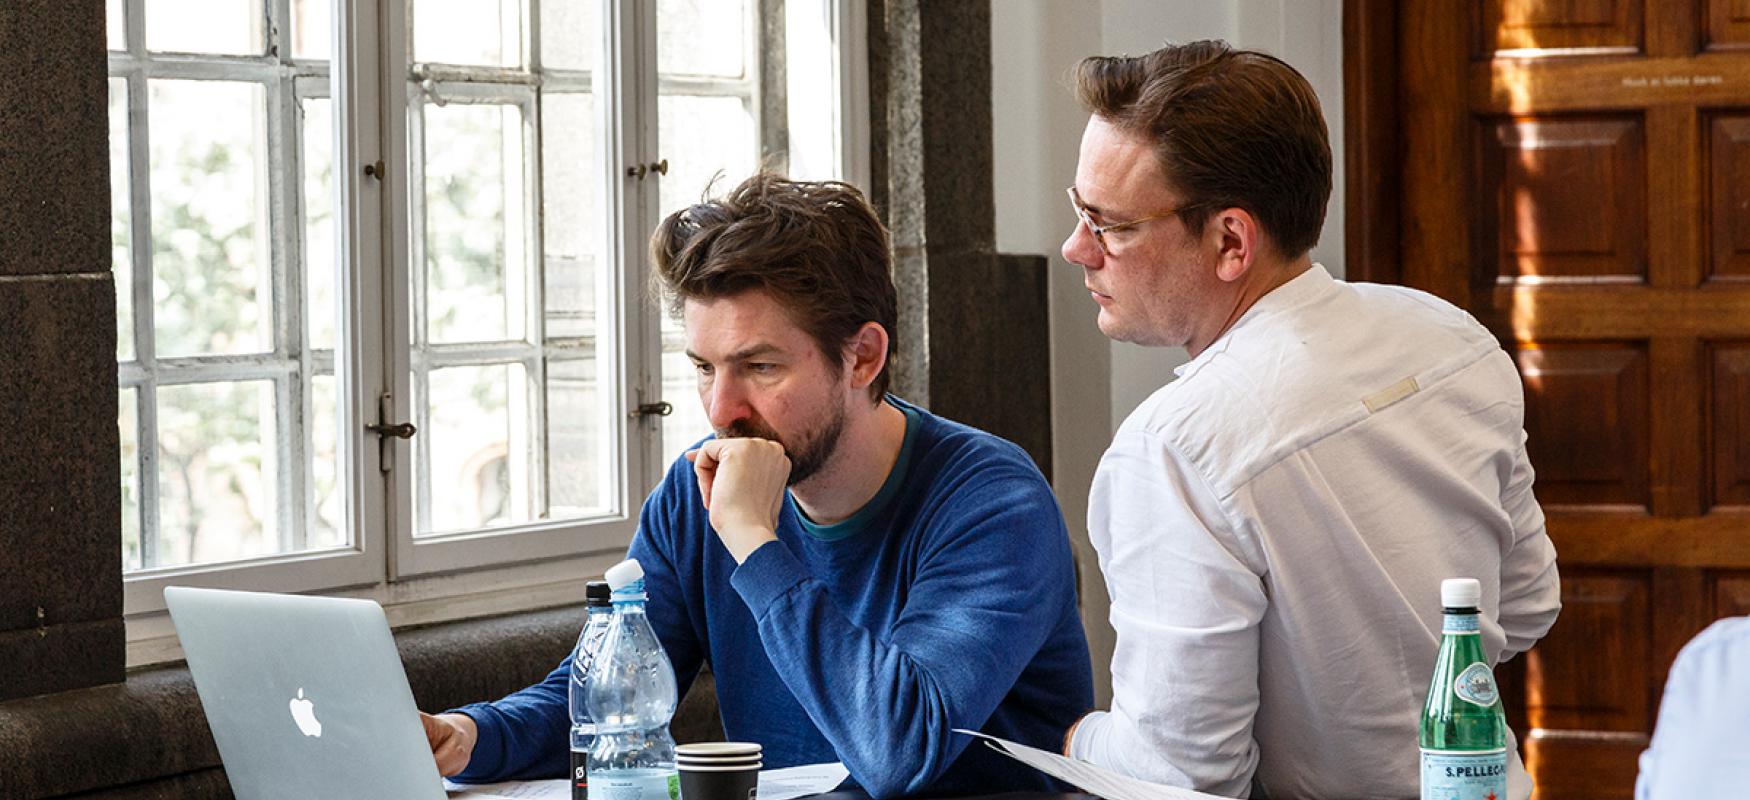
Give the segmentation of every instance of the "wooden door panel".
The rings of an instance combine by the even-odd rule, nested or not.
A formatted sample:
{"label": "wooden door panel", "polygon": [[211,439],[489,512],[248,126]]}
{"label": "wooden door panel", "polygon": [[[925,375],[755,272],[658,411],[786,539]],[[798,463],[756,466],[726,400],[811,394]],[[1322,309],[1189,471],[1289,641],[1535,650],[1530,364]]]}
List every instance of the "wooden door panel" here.
{"label": "wooden door panel", "polygon": [[[1524,376],[1529,453],[1562,573],[1565,609],[1548,635],[1507,672],[1515,722],[1541,797],[1631,797],[1637,757],[1652,731],[1669,664],[1685,642],[1719,616],[1750,613],[1750,0],[1496,0],[1400,3],[1393,0],[1349,0],[1345,23],[1350,175],[1350,276],[1405,282],[1466,307],[1501,337]],[[1362,58],[1385,68],[1356,68]]]}
{"label": "wooden door panel", "polygon": [[1628,800],[1633,797],[1633,788],[1638,769],[1638,755],[1647,748],[1648,738],[1637,734],[1578,733],[1554,730],[1537,732],[1523,744],[1525,764],[1535,783],[1534,800]]}
{"label": "wooden door panel", "polygon": [[1750,112],[1740,111],[1710,114],[1706,121],[1708,149],[1705,168],[1709,185],[1708,220],[1712,235],[1709,277],[1713,280],[1750,280]]}
{"label": "wooden door panel", "polygon": [[1643,342],[1581,345],[1558,344],[1520,349],[1516,355],[1525,387],[1528,452],[1537,473],[1536,494],[1545,505],[1587,505],[1608,504],[1647,507],[1650,496],[1647,448],[1648,412],[1647,350]]}
{"label": "wooden door panel", "polygon": [[1527,657],[1526,718],[1535,729],[1636,732],[1650,729],[1648,688],[1650,663],[1651,577],[1644,571],[1605,571],[1582,569],[1563,573],[1561,622]]}
{"label": "wooden door panel", "polygon": [[1489,58],[1503,51],[1536,50],[1540,51],[1633,52],[1641,49],[1644,12],[1643,3],[1630,0],[1488,0],[1481,4],[1480,52]]}
{"label": "wooden door panel", "polygon": [[1705,9],[1707,43],[1708,49],[1750,48],[1750,0],[1709,0]]}
{"label": "wooden door panel", "polygon": [[[1710,346],[1712,366],[1712,430],[1709,439],[1712,452],[1712,507],[1750,506],[1750,342],[1729,343]],[[1745,530],[1750,533],[1750,521]]]}
{"label": "wooden door panel", "polygon": [[1487,124],[1482,147],[1482,198],[1493,198],[1492,210],[1478,230],[1484,234],[1478,265],[1493,264],[1495,278],[1503,283],[1525,278],[1560,281],[1645,282],[1646,270],[1646,166],[1644,129],[1638,117],[1575,118],[1504,118]]}

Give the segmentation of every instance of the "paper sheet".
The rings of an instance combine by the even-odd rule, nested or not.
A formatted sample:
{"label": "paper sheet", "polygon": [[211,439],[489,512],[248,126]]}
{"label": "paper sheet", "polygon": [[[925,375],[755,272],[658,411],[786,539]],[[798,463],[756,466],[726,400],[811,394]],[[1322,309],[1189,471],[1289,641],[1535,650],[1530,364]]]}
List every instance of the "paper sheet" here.
{"label": "paper sheet", "polygon": [[759,777],[758,800],[788,800],[831,791],[839,786],[848,776],[848,769],[841,763],[828,763],[762,771]]}
{"label": "paper sheet", "polygon": [[994,750],[1106,800],[1226,800],[1217,796],[1140,780],[1116,774],[1083,761],[1072,759],[979,732],[963,729],[953,729],[959,733],[967,734],[981,739]]}
{"label": "paper sheet", "polygon": [[[759,800],[789,800],[834,790],[847,778],[849,772],[840,762],[761,771],[759,778]],[[571,800],[569,782],[563,779],[471,785],[444,780],[450,798],[468,798],[472,800]]]}
{"label": "paper sheet", "polygon": [[473,798],[481,800],[570,800],[571,792],[569,781],[562,779],[530,781],[517,781],[487,784],[459,784],[445,779],[444,784],[450,798]]}

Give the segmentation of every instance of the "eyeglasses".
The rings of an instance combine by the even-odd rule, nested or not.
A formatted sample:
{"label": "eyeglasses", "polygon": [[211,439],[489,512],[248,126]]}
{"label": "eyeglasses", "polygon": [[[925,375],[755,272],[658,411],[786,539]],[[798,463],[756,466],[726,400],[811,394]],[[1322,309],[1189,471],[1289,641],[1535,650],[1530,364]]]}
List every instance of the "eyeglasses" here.
{"label": "eyeglasses", "polygon": [[1183,206],[1133,220],[1102,225],[1096,223],[1074,187],[1066,189],[1073,208],[1081,224],[1086,226],[1104,255],[1111,255],[1111,249],[1105,238],[1106,233],[1129,228],[1148,222],[1172,216],[1186,210],[1192,206]]}

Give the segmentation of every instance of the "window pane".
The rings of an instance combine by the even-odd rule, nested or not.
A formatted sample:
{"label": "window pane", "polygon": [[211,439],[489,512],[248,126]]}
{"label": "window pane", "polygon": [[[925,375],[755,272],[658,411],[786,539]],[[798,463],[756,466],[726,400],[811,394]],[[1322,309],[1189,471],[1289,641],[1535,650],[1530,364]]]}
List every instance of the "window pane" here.
{"label": "window pane", "polygon": [[288,549],[279,526],[277,475],[282,448],[276,433],[273,383],[268,380],[171,386],[158,388],[158,448],[159,524],[155,553],[147,554],[147,566],[168,566],[216,562],[282,552]]}
{"label": "window pane", "polygon": [[124,571],[139,569],[141,565],[140,489],[137,404],[137,390],[132,387],[122,387],[119,392],[118,424],[120,435],[120,462],[122,510],[121,519],[124,566]]}
{"label": "window pane", "polygon": [[305,320],[309,347],[324,350],[334,350],[337,311],[335,289],[337,279],[335,230],[334,226],[333,137],[332,102],[324,98],[309,98],[300,102],[303,114],[302,140],[304,235],[303,255],[306,296]]}
{"label": "window pane", "polygon": [[717,193],[726,192],[753,173],[756,163],[755,133],[753,119],[742,98],[677,95],[666,95],[659,98],[659,151],[670,163],[670,172],[660,181],[659,202],[663,215],[698,201],[709,185]]}
{"label": "window pane", "polygon": [[527,470],[530,443],[526,397],[525,370],[521,364],[460,367],[435,370],[429,376],[429,397],[424,401],[429,424],[414,441],[429,447],[429,487],[425,487],[431,515],[419,521],[418,533],[453,531],[528,521],[529,485]]}
{"label": "window pane", "polygon": [[674,407],[670,415],[662,418],[662,468],[666,470],[671,462],[698,441],[712,432],[698,393],[695,369],[684,353],[684,339],[678,323],[665,323],[662,336],[663,350],[661,359],[662,397]]}
{"label": "window pane", "polygon": [[259,84],[211,81],[151,80],[149,104],[151,154],[153,284],[157,353],[160,358],[204,354],[235,354],[271,351],[270,256],[265,196],[267,186],[263,140],[265,105],[263,88]]}
{"label": "window pane", "polygon": [[824,180],[838,178],[840,170],[837,157],[837,68],[833,46],[833,18],[831,7],[835,0],[787,0],[785,7],[786,19],[784,69],[786,80],[788,167],[789,177],[800,180]]}
{"label": "window pane", "polygon": [[311,420],[311,458],[307,466],[311,496],[311,509],[308,514],[310,533],[308,547],[313,548],[333,548],[349,544],[344,522],[343,493],[340,483],[338,424],[338,383],[334,375],[317,375],[312,378],[310,414],[306,418]]}
{"label": "window pane", "polygon": [[521,3],[516,0],[411,0],[414,28],[414,57],[416,62],[513,67],[522,64],[522,20]]}
{"label": "window pane", "polygon": [[686,74],[740,78],[745,74],[744,54],[748,37],[747,0],[659,0],[657,11],[659,73],[665,74]]}
{"label": "window pane", "polygon": [[145,0],[146,44],[152,51],[254,55],[264,53],[262,30],[265,18],[265,8],[259,0]]}
{"label": "window pane", "polygon": [[330,59],[333,32],[331,7],[334,0],[291,0],[292,54],[294,58],[321,60]]}
{"label": "window pane", "polygon": [[580,70],[596,70],[595,57],[602,34],[600,27],[596,0],[540,0],[541,58],[543,67]]}
{"label": "window pane", "polygon": [[545,327],[546,337],[580,337],[596,335],[598,268],[598,237],[595,189],[601,173],[594,149],[594,106],[591,94],[543,94],[542,121],[543,217]]}
{"label": "window pane", "polygon": [[129,153],[127,83],[124,78],[110,78],[108,103],[110,176],[112,231],[112,261],[117,302],[117,357],[120,362],[134,359],[135,348],[133,325],[133,275],[130,249],[131,235],[131,200],[129,184]]}
{"label": "window pane", "polygon": [[603,390],[605,376],[601,375],[600,362],[591,352],[587,358],[549,361],[547,368],[547,395],[549,516],[555,518],[574,516],[605,509],[611,497],[614,478],[607,433],[609,422]]}
{"label": "window pane", "polygon": [[[674,95],[659,98],[659,151],[670,160],[670,173],[661,181],[660,204],[663,215],[696,202],[711,184],[712,193],[724,193],[753,173],[755,166],[755,134],[753,120],[741,98]],[[711,431],[697,397],[693,366],[683,355],[684,343],[681,325],[666,314],[661,315],[663,351],[661,366],[663,398],[674,406],[674,413],[662,419],[663,454],[670,459]]]}
{"label": "window pane", "polygon": [[123,0],[107,0],[106,5],[107,16],[106,23],[107,49],[112,50],[126,50],[124,19],[124,5]]}
{"label": "window pane", "polygon": [[435,106],[425,106],[425,216],[428,334],[432,342],[494,341],[523,338],[524,287],[522,258],[524,193],[521,118],[515,106],[463,105]]}

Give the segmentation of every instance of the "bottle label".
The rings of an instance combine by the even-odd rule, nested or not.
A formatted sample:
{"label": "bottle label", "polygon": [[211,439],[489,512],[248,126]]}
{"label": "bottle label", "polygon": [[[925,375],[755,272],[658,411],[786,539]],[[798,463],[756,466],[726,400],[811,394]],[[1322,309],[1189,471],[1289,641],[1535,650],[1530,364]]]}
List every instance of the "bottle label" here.
{"label": "bottle label", "polygon": [[1421,751],[1421,800],[1505,800],[1507,786],[1507,757],[1505,749],[1475,752],[1433,751],[1425,749]]}
{"label": "bottle label", "polygon": [[1465,614],[1443,614],[1443,634],[1478,634],[1480,630],[1480,615],[1469,613]]}
{"label": "bottle label", "polygon": [[1481,707],[1493,707],[1500,697],[1490,669],[1484,662],[1474,662],[1465,668],[1454,680],[1453,691],[1460,699]]}
{"label": "bottle label", "polygon": [[588,783],[588,800],[679,800],[678,775],[673,770],[651,769],[627,769],[599,771],[590,776]]}
{"label": "bottle label", "polygon": [[572,800],[588,800],[588,754],[584,751],[573,750],[570,754],[572,790],[571,794]]}

